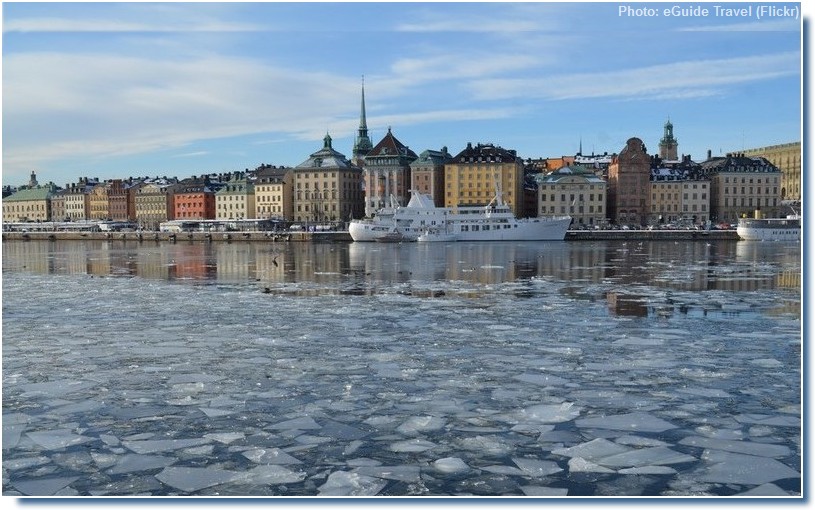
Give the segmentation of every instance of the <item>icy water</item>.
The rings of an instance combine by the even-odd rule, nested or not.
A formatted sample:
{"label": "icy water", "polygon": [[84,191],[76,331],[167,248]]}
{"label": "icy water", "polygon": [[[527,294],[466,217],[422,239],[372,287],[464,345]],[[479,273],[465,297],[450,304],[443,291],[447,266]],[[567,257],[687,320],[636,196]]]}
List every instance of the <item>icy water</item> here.
{"label": "icy water", "polygon": [[801,496],[801,413],[802,341],[800,245],[736,242],[608,242],[403,244],[239,243],[33,242],[3,242],[3,353],[2,478],[4,495],[73,496],[595,496]]}

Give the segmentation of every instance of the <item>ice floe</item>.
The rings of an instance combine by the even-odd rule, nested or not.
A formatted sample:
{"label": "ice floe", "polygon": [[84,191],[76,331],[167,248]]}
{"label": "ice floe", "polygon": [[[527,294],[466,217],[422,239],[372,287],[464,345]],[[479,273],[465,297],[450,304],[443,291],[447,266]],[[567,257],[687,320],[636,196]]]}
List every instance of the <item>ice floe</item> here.
{"label": "ice floe", "polygon": [[590,417],[575,420],[578,427],[646,432],[663,432],[677,427],[666,421],[647,413],[637,412],[617,415],[613,415]]}

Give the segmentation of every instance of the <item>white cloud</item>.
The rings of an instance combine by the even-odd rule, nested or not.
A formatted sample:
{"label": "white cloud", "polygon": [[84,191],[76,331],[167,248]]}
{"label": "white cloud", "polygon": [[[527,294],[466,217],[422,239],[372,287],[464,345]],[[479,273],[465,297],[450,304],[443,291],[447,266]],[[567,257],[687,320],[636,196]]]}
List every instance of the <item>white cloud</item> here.
{"label": "white cloud", "polygon": [[540,30],[540,23],[529,20],[503,20],[487,17],[479,17],[477,18],[438,20],[398,24],[393,28],[398,32],[444,32],[505,33],[526,32]]}
{"label": "white cloud", "polygon": [[173,33],[196,32],[243,32],[265,30],[265,28],[253,24],[222,21],[176,21],[170,20],[159,22],[126,21],[111,19],[73,19],[53,17],[43,17],[39,18],[26,18],[10,20],[4,23],[3,28],[4,33],[57,32],[162,32]]}
{"label": "white cloud", "polygon": [[707,96],[721,93],[725,86],[800,74],[800,56],[796,51],[772,55],[710,60],[680,62],[619,71],[562,75],[551,75],[546,78],[522,79],[486,79],[471,83],[471,87],[477,99],[540,98],[555,100],[595,98],[650,99],[682,98]]}
{"label": "white cloud", "polygon": [[801,26],[800,21],[793,19],[776,19],[778,20],[761,21],[716,25],[711,25],[707,26],[703,25],[684,27],[677,30],[681,32],[774,32],[778,31],[801,32]]}
{"label": "white cloud", "polygon": [[[142,153],[186,146],[196,141],[261,133],[273,133],[294,140],[321,140],[327,130],[336,138],[353,134],[358,126],[359,81],[335,74],[279,68],[256,60],[214,56],[180,60],[166,60],[94,54],[67,54],[51,52],[15,54],[5,57],[3,99],[4,146],[3,159],[6,170],[29,168],[40,162],[64,158],[89,159]],[[511,115],[506,109],[454,109],[402,114],[394,107],[387,117],[368,116],[369,126],[406,125],[423,122],[501,118]]]}

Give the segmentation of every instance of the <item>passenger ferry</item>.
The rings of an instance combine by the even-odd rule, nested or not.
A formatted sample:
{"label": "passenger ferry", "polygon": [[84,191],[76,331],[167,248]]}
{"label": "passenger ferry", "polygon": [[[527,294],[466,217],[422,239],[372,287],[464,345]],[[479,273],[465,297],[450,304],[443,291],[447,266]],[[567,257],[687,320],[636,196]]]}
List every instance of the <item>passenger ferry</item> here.
{"label": "passenger ferry", "polygon": [[788,215],[784,218],[740,218],[737,227],[737,233],[742,240],[768,241],[799,241],[801,234],[801,219],[799,214]]}
{"label": "passenger ferry", "polygon": [[397,229],[401,235],[403,242],[416,241],[422,236],[422,241],[430,241],[434,232],[445,232],[444,240],[467,241],[522,241],[563,240],[571,221],[571,216],[546,217],[517,219],[507,204],[503,202],[500,188],[491,202],[485,206],[462,206],[454,208],[436,207],[429,195],[414,191],[407,206],[392,205],[381,209],[371,218],[350,221],[349,232],[354,241],[363,242],[375,241]]}

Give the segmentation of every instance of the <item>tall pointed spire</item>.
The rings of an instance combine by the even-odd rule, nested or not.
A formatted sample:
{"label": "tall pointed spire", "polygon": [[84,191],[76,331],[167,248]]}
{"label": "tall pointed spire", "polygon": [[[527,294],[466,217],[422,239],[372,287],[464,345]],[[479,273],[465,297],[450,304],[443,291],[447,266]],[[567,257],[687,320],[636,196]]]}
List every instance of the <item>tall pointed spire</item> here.
{"label": "tall pointed spire", "polygon": [[361,110],[360,117],[360,124],[353,148],[352,157],[353,163],[360,167],[364,161],[364,157],[369,153],[373,146],[368,134],[365,105],[364,82],[364,74],[362,80]]}
{"label": "tall pointed spire", "polygon": [[360,135],[364,131],[367,137],[367,128],[366,115],[365,104],[364,81],[364,74],[362,78],[361,103],[360,128]]}

